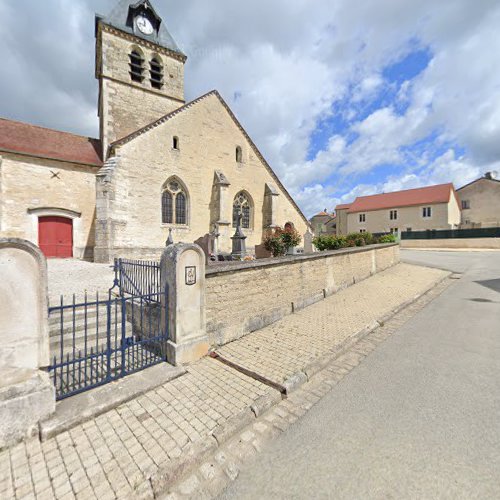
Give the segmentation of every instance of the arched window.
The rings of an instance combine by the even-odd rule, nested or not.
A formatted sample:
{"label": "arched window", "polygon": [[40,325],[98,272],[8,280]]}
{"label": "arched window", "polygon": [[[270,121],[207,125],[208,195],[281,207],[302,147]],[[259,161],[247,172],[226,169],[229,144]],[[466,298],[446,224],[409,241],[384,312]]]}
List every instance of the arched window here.
{"label": "arched window", "polygon": [[169,224],[188,225],[188,198],[186,189],[180,181],[176,178],[171,178],[164,184],[162,195],[162,224]]}
{"label": "arched window", "polygon": [[239,163],[243,162],[242,161],[242,150],[240,146],[237,146],[236,149],[236,161]]}
{"label": "arched window", "polygon": [[142,55],[138,49],[133,49],[129,55],[130,61],[130,74],[132,81],[139,82],[143,83],[144,77],[144,59]]}
{"label": "arched window", "polygon": [[238,214],[241,210],[242,214],[242,228],[248,229],[251,227],[252,205],[250,198],[248,194],[244,192],[239,192],[236,196],[233,203],[233,227],[237,227]]}
{"label": "arched window", "polygon": [[294,224],[291,222],[287,222],[284,227],[285,230],[290,230],[294,229]]}
{"label": "arched window", "polygon": [[163,66],[161,61],[156,55],[150,62],[150,79],[152,88],[161,89],[163,86]]}

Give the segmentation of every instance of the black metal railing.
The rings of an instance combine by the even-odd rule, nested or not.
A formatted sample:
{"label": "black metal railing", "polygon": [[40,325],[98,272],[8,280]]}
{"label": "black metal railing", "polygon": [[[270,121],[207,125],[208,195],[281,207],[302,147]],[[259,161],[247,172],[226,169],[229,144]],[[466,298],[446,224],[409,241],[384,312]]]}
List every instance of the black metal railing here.
{"label": "black metal railing", "polygon": [[103,300],[97,293],[95,300],[88,300],[87,294],[83,303],[76,303],[74,295],[71,303],[65,304],[62,297],[58,306],[49,308],[50,341],[51,361],[49,372],[56,389],[56,398],[60,400],[72,395],[94,388],[166,360],[166,343],[168,339],[168,327],[167,310],[162,315],[162,308],[167,306],[167,289],[161,293],[131,295],[127,297],[112,297],[111,290]]}
{"label": "black metal railing", "polygon": [[114,264],[115,279],[114,283],[114,287],[119,287],[120,291],[120,296],[133,295],[153,295],[159,293],[161,288],[160,267],[160,263],[153,261],[132,260],[124,259],[115,259]]}
{"label": "black metal railing", "polygon": [[491,228],[459,229],[449,230],[437,230],[415,231],[406,231],[401,233],[401,239],[405,240],[438,239],[467,238],[500,238],[500,227],[493,227]]}

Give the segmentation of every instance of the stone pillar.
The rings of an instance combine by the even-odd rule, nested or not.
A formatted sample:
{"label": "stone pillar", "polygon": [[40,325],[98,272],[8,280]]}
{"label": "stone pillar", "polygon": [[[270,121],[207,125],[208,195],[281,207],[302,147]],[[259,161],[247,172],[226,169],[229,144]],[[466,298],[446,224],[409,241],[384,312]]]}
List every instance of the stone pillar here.
{"label": "stone pillar", "polygon": [[277,207],[279,194],[275,187],[272,184],[266,183],[265,190],[265,204],[264,208],[265,220],[265,227],[270,228],[274,228],[278,226],[277,215]]}
{"label": "stone pillar", "polygon": [[214,187],[216,191],[216,198],[215,217],[213,218],[212,223],[217,225],[220,240],[218,240],[218,246],[217,251],[223,250],[227,251],[229,248],[220,248],[219,245],[220,241],[225,242],[229,242],[230,236],[230,227],[233,220],[227,217],[232,217],[232,211],[231,200],[229,200],[229,191],[230,183],[225,175],[219,171],[215,171],[214,180]]}
{"label": "stone pillar", "polygon": [[45,258],[36,246],[25,240],[0,238],[0,426],[0,449],[37,433],[39,422],[49,417],[55,410],[55,390],[46,370],[49,364],[49,337],[47,291],[47,271]]}
{"label": "stone pillar", "polygon": [[167,299],[161,299],[167,304],[162,304],[162,324],[168,324],[167,361],[174,365],[195,361],[208,354],[209,344],[206,328],[205,299],[205,255],[203,251],[198,245],[180,243],[169,246],[164,250],[161,260],[161,277],[162,289],[168,286]]}

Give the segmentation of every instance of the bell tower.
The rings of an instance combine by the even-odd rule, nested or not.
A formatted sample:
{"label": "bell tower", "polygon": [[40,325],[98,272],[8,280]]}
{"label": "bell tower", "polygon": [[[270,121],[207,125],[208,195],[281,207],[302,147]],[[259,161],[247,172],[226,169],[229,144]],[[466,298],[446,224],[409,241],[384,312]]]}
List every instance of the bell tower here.
{"label": "bell tower", "polygon": [[187,58],[178,47],[149,0],[121,0],[108,16],[96,15],[96,77],[99,82],[99,102],[100,138],[102,142],[104,159],[107,159],[108,148],[111,143],[128,135],[180,107],[184,104],[184,65]]}

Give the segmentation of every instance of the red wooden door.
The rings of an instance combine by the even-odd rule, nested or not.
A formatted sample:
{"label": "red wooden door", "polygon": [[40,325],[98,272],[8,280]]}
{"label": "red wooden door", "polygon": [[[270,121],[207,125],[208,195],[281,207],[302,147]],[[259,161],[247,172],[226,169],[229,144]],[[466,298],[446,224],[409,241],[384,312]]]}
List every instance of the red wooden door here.
{"label": "red wooden door", "polygon": [[73,223],[72,219],[54,216],[39,217],[39,247],[47,258],[71,258],[73,255]]}

